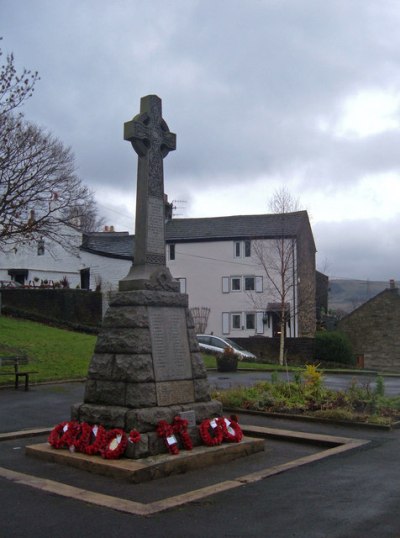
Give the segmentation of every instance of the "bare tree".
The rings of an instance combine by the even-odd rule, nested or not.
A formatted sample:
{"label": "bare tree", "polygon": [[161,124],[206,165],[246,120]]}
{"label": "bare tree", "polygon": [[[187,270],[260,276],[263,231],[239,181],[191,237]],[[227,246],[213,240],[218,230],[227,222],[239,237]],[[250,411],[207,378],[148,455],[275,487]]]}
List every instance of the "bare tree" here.
{"label": "bare tree", "polygon": [[65,148],[59,140],[34,124],[27,122],[17,110],[32,94],[38,75],[25,69],[19,76],[15,69],[13,55],[8,55],[5,65],[0,68],[0,251],[7,251],[22,243],[47,238],[61,244],[67,249],[72,246],[73,232],[70,210],[74,207],[74,217],[86,218],[88,207],[93,207],[94,201],[92,193],[82,183],[75,171],[74,156],[69,148]]}
{"label": "bare tree", "polygon": [[83,202],[85,203],[73,207],[67,208],[64,213],[64,218],[76,227],[83,232],[96,232],[101,230],[106,222],[104,217],[100,216],[99,217],[97,205],[93,197],[89,197]]}
{"label": "bare tree", "polygon": [[277,232],[272,240],[254,240],[254,255],[257,261],[261,266],[268,282],[272,295],[276,300],[279,319],[279,334],[280,338],[279,355],[279,364],[284,364],[286,326],[290,318],[294,314],[290,299],[296,285],[293,273],[296,253],[296,245],[294,237],[290,236],[288,224],[291,217],[290,213],[298,211],[300,207],[299,200],[294,198],[286,188],[282,187],[276,191],[271,198],[269,205],[271,212],[277,214]]}
{"label": "bare tree", "polygon": [[[35,84],[39,79],[38,72],[31,72],[30,70],[24,69],[19,75],[14,65],[14,57],[12,53],[6,56],[6,62],[0,68],[0,117],[7,114],[21,106],[24,102],[32,96]],[[0,48],[0,58],[4,55]],[[0,41],[3,39],[0,36]]]}

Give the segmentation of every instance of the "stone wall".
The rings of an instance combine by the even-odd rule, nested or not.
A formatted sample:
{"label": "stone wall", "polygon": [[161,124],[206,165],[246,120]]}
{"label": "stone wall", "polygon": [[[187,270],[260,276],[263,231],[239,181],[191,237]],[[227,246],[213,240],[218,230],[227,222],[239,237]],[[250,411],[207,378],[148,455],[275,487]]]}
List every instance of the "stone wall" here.
{"label": "stone wall", "polygon": [[382,292],[362,305],[338,323],[338,329],[347,335],[351,343],[355,355],[364,357],[364,367],[384,371],[400,372],[400,298],[397,287]]}

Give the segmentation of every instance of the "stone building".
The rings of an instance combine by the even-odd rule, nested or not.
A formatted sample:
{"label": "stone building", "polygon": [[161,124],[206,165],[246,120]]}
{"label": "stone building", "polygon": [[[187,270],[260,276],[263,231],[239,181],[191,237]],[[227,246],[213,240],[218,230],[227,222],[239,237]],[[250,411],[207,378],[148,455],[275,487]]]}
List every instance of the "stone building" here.
{"label": "stone building", "polygon": [[350,341],[355,355],[359,357],[365,368],[383,371],[400,372],[400,298],[399,291],[392,280],[389,288],[381,292],[338,322],[338,330],[346,334]]}

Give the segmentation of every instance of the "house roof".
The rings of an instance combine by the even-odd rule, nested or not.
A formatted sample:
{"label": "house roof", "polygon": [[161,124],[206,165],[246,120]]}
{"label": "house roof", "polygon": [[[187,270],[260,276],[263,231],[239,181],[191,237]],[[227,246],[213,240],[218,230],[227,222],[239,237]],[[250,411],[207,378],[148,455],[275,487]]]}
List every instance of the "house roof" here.
{"label": "house roof", "polygon": [[[307,212],[299,211],[282,215],[278,214],[244,215],[203,218],[177,219],[169,220],[166,225],[166,243],[229,240],[282,237],[296,237],[306,226],[310,231],[311,241],[313,239]],[[81,249],[85,251],[104,256],[131,260],[134,252],[134,237],[126,232],[101,232],[97,233],[84,234]]]}
{"label": "house roof", "polygon": [[91,253],[103,256],[121,259],[128,259],[132,260],[134,249],[134,236],[129,234],[128,232],[97,232],[93,233],[84,233],[82,240],[81,250]]}
{"label": "house roof", "polygon": [[242,215],[220,217],[181,219],[173,219],[168,221],[166,231],[166,239],[170,242],[175,241],[175,242],[211,240],[230,239],[243,239],[281,237],[283,230],[286,237],[293,237],[297,235],[301,227],[308,222],[308,216],[306,211],[292,212],[294,213],[278,214]]}

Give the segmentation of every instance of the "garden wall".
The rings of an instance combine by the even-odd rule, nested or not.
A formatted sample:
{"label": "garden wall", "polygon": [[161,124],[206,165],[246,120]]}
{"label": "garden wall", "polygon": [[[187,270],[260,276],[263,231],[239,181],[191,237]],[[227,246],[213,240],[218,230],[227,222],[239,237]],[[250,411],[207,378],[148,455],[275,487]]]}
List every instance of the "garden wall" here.
{"label": "garden wall", "polygon": [[[272,338],[257,336],[246,338],[230,338],[240,345],[257,356],[260,362],[279,363],[279,349],[280,341],[279,337]],[[289,364],[301,364],[310,363],[314,360],[315,350],[315,342],[314,338],[301,337],[303,338],[285,338],[285,347],[287,354],[287,360]]]}
{"label": "garden wall", "polygon": [[85,290],[71,289],[4,289],[0,290],[1,298],[1,309],[4,314],[53,324],[96,333],[101,324],[102,318],[102,294]]}

